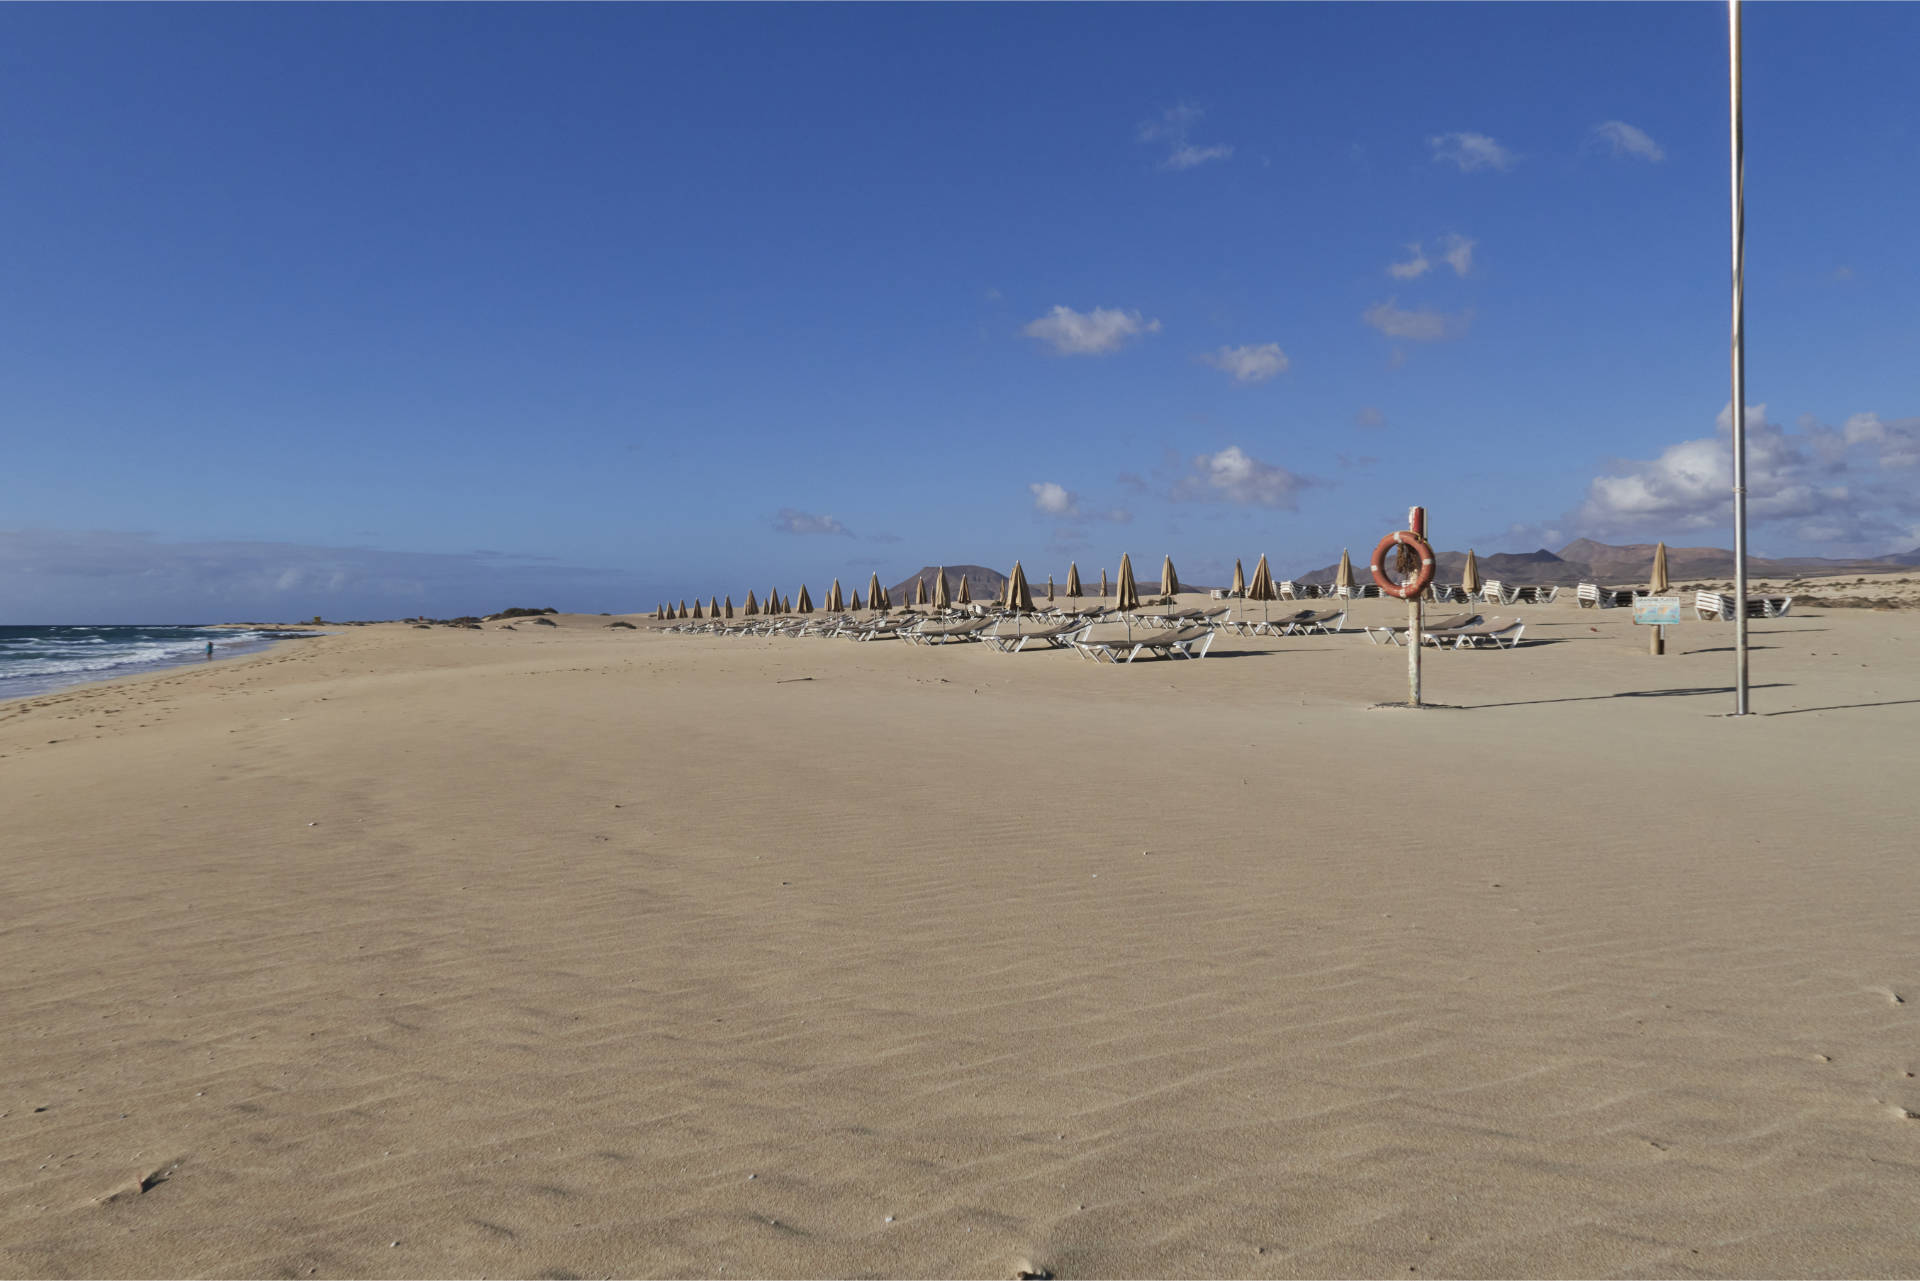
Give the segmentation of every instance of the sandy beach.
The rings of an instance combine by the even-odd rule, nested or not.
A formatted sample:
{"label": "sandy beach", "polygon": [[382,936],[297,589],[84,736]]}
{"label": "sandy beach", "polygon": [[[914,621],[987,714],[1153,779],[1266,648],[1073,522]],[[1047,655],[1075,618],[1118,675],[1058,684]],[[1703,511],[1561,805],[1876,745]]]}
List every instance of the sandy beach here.
{"label": "sandy beach", "polygon": [[[1910,1276],[1920,1271],[1920,893],[1914,889],[1920,613],[1812,608],[1753,625],[1754,717],[1731,719],[1732,626],[1688,620],[1654,659],[1623,611],[1580,612],[1565,595],[1527,617],[1527,647],[1427,655],[1427,712],[1373,708],[1404,693],[1405,653],[1356,636],[1221,640],[1206,660],[1095,667],[1066,653],[674,635],[563,614],[553,629],[359,627],[250,656],[0,705],[0,832],[8,892],[0,902],[0,1270],[9,1276],[1495,1276]],[[1354,621],[1403,621],[1398,602],[1361,602]]]}

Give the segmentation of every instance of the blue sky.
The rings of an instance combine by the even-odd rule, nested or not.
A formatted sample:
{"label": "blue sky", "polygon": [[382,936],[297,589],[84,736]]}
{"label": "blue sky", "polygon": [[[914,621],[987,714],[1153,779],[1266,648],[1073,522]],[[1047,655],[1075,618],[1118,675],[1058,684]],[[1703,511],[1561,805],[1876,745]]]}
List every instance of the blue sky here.
{"label": "blue sky", "polygon": [[[1267,552],[1284,575],[1368,546],[1423,501],[1442,546],[1521,551],[1578,537],[1726,545],[1727,235],[1725,8],[1717,5],[1331,6],[8,6],[0,9],[0,85],[8,195],[0,203],[0,371],[6,464],[0,520],[0,611],[19,621],[447,613],[525,603],[599,610],[650,608],[657,599],[904,575],[928,562],[1025,563],[1031,576],[1167,555],[1200,582]],[[1745,11],[1754,547],[1765,554],[1876,554],[1920,545],[1920,322],[1915,315],[1920,7],[1762,4]]]}

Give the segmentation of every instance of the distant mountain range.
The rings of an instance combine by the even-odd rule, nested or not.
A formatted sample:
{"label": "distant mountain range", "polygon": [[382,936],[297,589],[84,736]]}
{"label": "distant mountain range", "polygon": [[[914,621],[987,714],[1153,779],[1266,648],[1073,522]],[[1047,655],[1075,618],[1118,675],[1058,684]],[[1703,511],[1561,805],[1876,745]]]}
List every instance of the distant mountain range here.
{"label": "distant mountain range", "polygon": [[[916,581],[925,581],[928,600],[933,598],[936,579],[943,567],[953,599],[958,600],[962,578],[966,580],[971,599],[975,601],[990,601],[1003,594],[1008,575],[987,567],[968,565],[927,566],[887,589],[893,604],[898,607],[913,604]],[[1045,580],[1043,576],[1038,590],[1043,592]],[[1035,586],[1029,577],[1029,589]]]}
{"label": "distant mountain range", "polygon": [[[1621,585],[1644,583],[1650,578],[1655,544],[1611,545],[1582,538],[1567,545],[1557,554],[1543,548],[1529,553],[1499,553],[1476,557],[1481,577],[1521,585],[1570,585],[1582,582]],[[1774,559],[1749,556],[1749,572],[1753,577],[1784,579],[1871,573],[1920,565],[1920,547],[1912,551],[1872,559],[1788,558]],[[1721,547],[1668,547],[1669,576],[1674,582],[1731,579],[1734,553]],[[1466,552],[1449,551],[1438,554],[1436,581],[1458,582],[1465,566]],[[1336,578],[1338,563],[1301,575],[1298,581],[1329,584]],[[1353,556],[1356,579],[1367,579],[1369,548]]]}

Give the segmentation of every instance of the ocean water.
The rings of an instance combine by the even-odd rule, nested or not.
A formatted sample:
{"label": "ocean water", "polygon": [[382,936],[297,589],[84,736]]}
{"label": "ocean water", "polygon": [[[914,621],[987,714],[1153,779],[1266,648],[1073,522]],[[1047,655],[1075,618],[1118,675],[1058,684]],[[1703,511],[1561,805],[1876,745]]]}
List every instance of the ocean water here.
{"label": "ocean water", "polygon": [[304,634],[184,625],[50,625],[46,626],[0,626],[0,700],[43,693],[58,688],[206,660],[206,644],[213,642],[215,659],[256,651],[275,641]]}

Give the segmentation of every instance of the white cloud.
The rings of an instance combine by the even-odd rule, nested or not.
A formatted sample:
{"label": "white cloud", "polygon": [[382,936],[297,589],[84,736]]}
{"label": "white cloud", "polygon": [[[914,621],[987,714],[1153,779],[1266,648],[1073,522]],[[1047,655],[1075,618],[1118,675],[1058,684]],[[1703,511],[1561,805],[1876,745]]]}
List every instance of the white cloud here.
{"label": "white cloud", "polygon": [[1610,153],[1616,157],[1635,157],[1652,162],[1661,162],[1665,155],[1664,149],[1641,129],[1621,121],[1612,120],[1596,125],[1592,131],[1593,137],[1610,148]]}
{"label": "white cloud", "polygon": [[1464,173],[1488,168],[1504,171],[1511,169],[1519,158],[1515,153],[1492,138],[1482,134],[1470,132],[1451,132],[1432,136],[1429,140],[1435,162],[1452,162]]}
{"label": "white cloud", "polygon": [[1097,307],[1087,313],[1080,313],[1068,307],[1056,305],[1051,311],[1029,323],[1022,331],[1026,336],[1048,343],[1057,353],[1065,355],[1087,355],[1104,354],[1117,349],[1130,338],[1146,333],[1156,333],[1161,329],[1160,321],[1144,319],[1140,312]]}
{"label": "white cloud", "polygon": [[[1455,270],[1456,275],[1465,277],[1471,269],[1475,241],[1457,233],[1449,233],[1440,239],[1440,258]],[[1408,260],[1388,265],[1388,274],[1397,279],[1414,279],[1425,275],[1434,265],[1425,255],[1423,242],[1411,242],[1406,246],[1411,256]]]}
{"label": "white cloud", "polygon": [[1102,521],[1122,524],[1131,522],[1134,513],[1124,508],[1115,508],[1104,510],[1090,510],[1083,508],[1080,495],[1055,482],[1036,482],[1027,486],[1033,495],[1035,511],[1045,516],[1071,523]]}
{"label": "white cloud", "polygon": [[1137,136],[1141,143],[1167,143],[1169,151],[1161,163],[1161,168],[1178,171],[1193,168],[1213,160],[1231,158],[1235,148],[1229,144],[1196,145],[1189,140],[1191,129],[1205,113],[1202,109],[1188,104],[1181,104],[1165,110],[1158,120],[1146,122],[1139,126]]}
{"label": "white cloud", "polygon": [[1185,143],[1175,147],[1163,163],[1163,167],[1177,171],[1196,167],[1211,160],[1231,158],[1235,148],[1229,144],[1218,144],[1202,147]]}
{"label": "white cloud", "polygon": [[832,515],[817,515],[783,507],[774,518],[773,528],[778,532],[796,535],[820,535],[853,536],[852,532]]}
{"label": "white cloud", "polygon": [[1884,423],[1874,412],[1852,414],[1844,423],[1840,432],[1846,446],[1865,445],[1871,446],[1879,465],[1884,468],[1903,469],[1920,465],[1920,418],[1907,418]]}
{"label": "white cloud", "polygon": [[[1749,405],[1747,413],[1747,480],[1749,520],[1756,525],[1774,524],[1807,542],[1843,545],[1855,552],[1902,550],[1914,516],[1920,513],[1920,494],[1893,474],[1920,465],[1920,417],[1886,421],[1873,413],[1854,414],[1837,430],[1805,417],[1797,434],[1766,420],[1766,405]],[[1572,523],[1593,535],[1639,534],[1658,538],[1663,532],[1727,527],[1732,521],[1731,413],[1723,408],[1713,436],[1677,442],[1652,459],[1627,461],[1594,480]]]}
{"label": "white cloud", "polygon": [[1265,382],[1290,368],[1290,360],[1277,343],[1267,343],[1256,346],[1223,347],[1217,352],[1199,356],[1200,361],[1231,374],[1238,383],[1249,384]]}
{"label": "white cloud", "polygon": [[1370,405],[1361,407],[1354,416],[1354,425],[1363,428],[1377,428],[1384,427],[1387,422],[1385,415],[1379,408]]}
{"label": "white cloud", "polygon": [[1199,456],[1193,460],[1193,472],[1176,484],[1171,496],[1180,501],[1214,500],[1288,510],[1297,509],[1297,492],[1309,483],[1303,478],[1279,466],[1254,458],[1237,446],[1231,446],[1214,454]]}
{"label": "white cloud", "polygon": [[1029,489],[1033,493],[1035,510],[1051,515],[1062,516],[1078,514],[1078,505],[1076,496],[1059,484],[1051,482],[1040,482],[1029,485]]}
{"label": "white cloud", "polygon": [[1388,273],[1396,279],[1411,279],[1420,277],[1430,270],[1432,263],[1425,257],[1421,243],[1415,242],[1407,246],[1412,256],[1407,262],[1389,264]]}
{"label": "white cloud", "polygon": [[1471,311],[1455,315],[1429,310],[1409,310],[1398,308],[1396,299],[1390,299],[1367,309],[1361,318],[1386,336],[1421,342],[1441,341],[1460,337],[1466,332],[1471,320]]}

